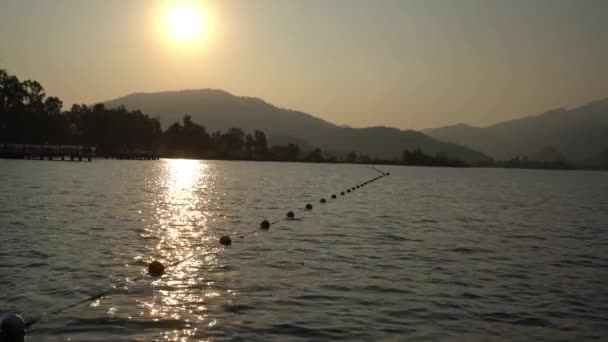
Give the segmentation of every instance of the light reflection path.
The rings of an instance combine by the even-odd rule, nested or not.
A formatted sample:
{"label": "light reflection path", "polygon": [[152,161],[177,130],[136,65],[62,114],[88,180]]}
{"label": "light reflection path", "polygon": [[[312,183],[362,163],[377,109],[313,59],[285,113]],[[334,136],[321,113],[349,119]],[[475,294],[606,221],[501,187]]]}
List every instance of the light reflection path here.
{"label": "light reflection path", "polygon": [[[162,160],[157,178],[149,180],[149,192],[159,196],[152,201],[153,215],[147,224],[142,234],[144,249],[135,259],[142,266],[153,260],[159,260],[169,267],[163,278],[156,279],[143,275],[127,280],[127,286],[121,287],[118,292],[106,291],[53,312],[58,313],[85,302],[95,301],[89,306],[105,310],[109,325],[124,317],[130,321],[129,325],[139,326],[142,333],[151,333],[157,338],[160,331],[162,339],[172,341],[210,339],[223,336],[222,327],[218,322],[223,316],[223,307],[239,300],[234,281],[238,279],[238,273],[221,264],[223,248],[217,245],[217,230],[210,213],[222,206],[216,202],[215,186],[218,181],[218,174],[212,163],[192,160]],[[241,238],[258,232],[263,229],[258,228],[236,235]],[[112,299],[102,304],[101,297],[111,293],[115,294]],[[268,224],[273,225],[286,219],[282,218]],[[301,216],[308,216],[308,211],[300,211]],[[371,183],[384,175],[366,181]],[[147,280],[136,285],[136,280]]]}
{"label": "light reflection path", "polygon": [[180,322],[172,329],[164,329],[161,339],[171,341],[186,340],[194,338],[208,338],[207,329],[212,329],[217,323],[217,314],[210,313],[211,307],[220,305],[226,293],[233,293],[217,285],[212,275],[221,265],[216,253],[217,242],[211,231],[209,210],[212,190],[216,176],[212,167],[204,161],[190,160],[164,160],[162,174],[157,180],[157,186],[163,189],[163,194],[156,199],[154,219],[148,228],[149,232],[157,237],[155,245],[151,246],[149,254],[166,265],[173,266],[164,276],[151,282],[151,294],[137,299],[140,318],[160,322]]}

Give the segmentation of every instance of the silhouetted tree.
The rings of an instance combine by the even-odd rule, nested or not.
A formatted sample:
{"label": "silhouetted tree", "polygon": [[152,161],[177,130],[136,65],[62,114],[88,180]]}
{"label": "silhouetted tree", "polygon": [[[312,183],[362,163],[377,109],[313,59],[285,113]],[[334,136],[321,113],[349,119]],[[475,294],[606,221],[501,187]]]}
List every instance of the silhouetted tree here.
{"label": "silhouetted tree", "polygon": [[360,154],[358,159],[359,163],[370,163],[371,159],[368,155],[362,154]]}
{"label": "silhouetted tree", "polygon": [[245,154],[247,159],[251,159],[253,158],[254,140],[253,136],[250,134],[246,134],[245,139],[244,147],[245,151]]}
{"label": "silhouetted tree", "polygon": [[404,150],[402,156],[402,164],[406,165],[429,166],[466,166],[466,164],[460,161],[456,160],[451,160],[447,155],[443,153],[439,153],[434,157],[424,154],[420,148],[416,148],[414,151]]}
{"label": "silhouetted tree", "polygon": [[323,162],[324,160],[321,150],[318,148],[315,149],[311,151],[310,151],[305,160],[311,162]]}
{"label": "silhouetted tree", "polygon": [[183,119],[183,126],[176,122],[165,131],[163,138],[164,144],[164,152],[176,157],[195,158],[202,158],[210,156],[211,144],[211,138],[204,127],[193,122],[190,116],[186,115]]}
{"label": "silhouetted tree", "polygon": [[358,159],[357,154],[356,152],[349,152],[346,157],[345,161],[348,163],[355,163],[357,160]]}
{"label": "silhouetted tree", "polygon": [[[107,108],[102,103],[91,106],[74,104],[69,111],[62,112],[63,103],[58,97],[47,97],[42,85],[32,80],[20,81],[16,76],[8,74],[5,70],[0,69],[0,142],[7,143],[58,144],[81,144],[97,146],[98,155],[126,152],[160,152],[169,157],[239,159],[325,162],[336,162],[336,156],[324,156],[321,150],[317,148],[307,153],[302,159],[300,148],[297,144],[289,144],[285,146],[273,146],[269,150],[266,135],[261,130],[255,130],[252,134],[235,127],[224,133],[217,131],[209,134],[204,126],[196,123],[187,114],[182,121],[171,125],[163,132],[158,118],[152,118],[137,110],[129,111],[125,107]],[[348,162],[440,166],[467,166],[462,161],[451,159],[447,154],[439,153],[434,156],[426,155],[419,147],[412,151],[404,150],[400,160],[379,160],[354,151],[347,154],[344,160]],[[507,161],[487,161],[483,166],[567,169],[575,167],[559,158],[555,160],[534,161],[523,155]],[[608,150],[596,157],[595,167],[608,167]]]}
{"label": "silhouetted tree", "polygon": [[291,161],[295,161],[299,160],[300,152],[299,145],[290,143],[286,146],[278,146],[276,145],[272,146],[271,151],[272,155],[272,159],[276,160]]}
{"label": "silhouetted tree", "polygon": [[245,133],[239,128],[230,128],[224,136],[225,144],[227,148],[225,157],[233,159],[237,159],[243,157]]}
{"label": "silhouetted tree", "polygon": [[268,149],[266,136],[265,136],[264,132],[263,132],[259,130],[255,130],[254,133],[254,159],[266,159],[268,154]]}

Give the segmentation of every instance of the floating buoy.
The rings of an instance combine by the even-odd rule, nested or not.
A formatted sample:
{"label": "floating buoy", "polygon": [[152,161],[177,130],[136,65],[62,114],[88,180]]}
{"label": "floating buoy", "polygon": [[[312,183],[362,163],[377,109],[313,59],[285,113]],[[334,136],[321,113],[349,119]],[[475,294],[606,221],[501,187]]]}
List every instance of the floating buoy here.
{"label": "floating buoy", "polygon": [[293,211],[288,211],[286,215],[287,218],[292,219],[296,216],[295,215]]}
{"label": "floating buoy", "polygon": [[345,194],[343,191],[339,194],[342,196]]}
{"label": "floating buoy", "polygon": [[164,266],[161,262],[157,261],[152,261],[148,266],[148,274],[154,277],[159,277],[163,275],[165,270]]}
{"label": "floating buoy", "polygon": [[336,195],[334,194],[332,194],[331,197],[332,199],[336,199]]}
{"label": "floating buoy", "polygon": [[232,242],[232,240],[229,236],[225,235],[220,237],[219,242],[220,244],[226,246],[230,246]]}
{"label": "floating buoy", "polygon": [[0,339],[7,342],[18,341],[23,342],[25,338],[26,329],[26,325],[24,319],[19,315],[15,314],[11,314],[3,319],[0,330]]}
{"label": "floating buoy", "polygon": [[306,204],[305,208],[308,210],[311,210],[313,208],[311,204],[309,203],[310,204]]}
{"label": "floating buoy", "polygon": [[268,220],[263,220],[260,224],[260,228],[266,230],[268,230],[270,226],[270,224]]}
{"label": "floating buoy", "polygon": [[320,203],[326,203],[326,199],[325,198],[321,198],[320,201]]}
{"label": "floating buoy", "polygon": [[388,172],[384,175],[388,175],[386,176],[390,175],[390,172]]}
{"label": "floating buoy", "polygon": [[350,193],[352,191],[349,189],[347,189],[347,193]]}

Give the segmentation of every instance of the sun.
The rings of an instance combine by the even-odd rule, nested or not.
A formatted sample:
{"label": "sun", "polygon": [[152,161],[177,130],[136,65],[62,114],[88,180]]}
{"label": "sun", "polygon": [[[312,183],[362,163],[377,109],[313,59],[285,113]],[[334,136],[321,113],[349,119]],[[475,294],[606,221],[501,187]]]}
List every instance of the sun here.
{"label": "sun", "polygon": [[175,44],[193,46],[200,44],[208,33],[209,29],[209,21],[208,14],[200,3],[196,1],[170,1],[165,4],[161,11],[161,26],[165,36],[169,41]]}
{"label": "sun", "polygon": [[182,41],[191,41],[200,37],[203,27],[203,19],[199,9],[189,4],[181,4],[169,9],[166,19],[167,30],[174,39]]}

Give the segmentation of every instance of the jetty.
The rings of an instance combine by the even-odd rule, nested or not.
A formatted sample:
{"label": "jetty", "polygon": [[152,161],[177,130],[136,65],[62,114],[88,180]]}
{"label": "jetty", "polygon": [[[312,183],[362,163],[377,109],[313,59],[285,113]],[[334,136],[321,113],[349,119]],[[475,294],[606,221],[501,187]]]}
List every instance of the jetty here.
{"label": "jetty", "polygon": [[96,146],[76,145],[60,145],[38,144],[16,144],[0,143],[0,158],[15,159],[40,160],[85,161],[91,161],[96,154]]}
{"label": "jetty", "polygon": [[159,160],[162,154],[153,152],[145,151],[125,151],[123,152],[117,152],[104,155],[105,159],[131,160]]}

